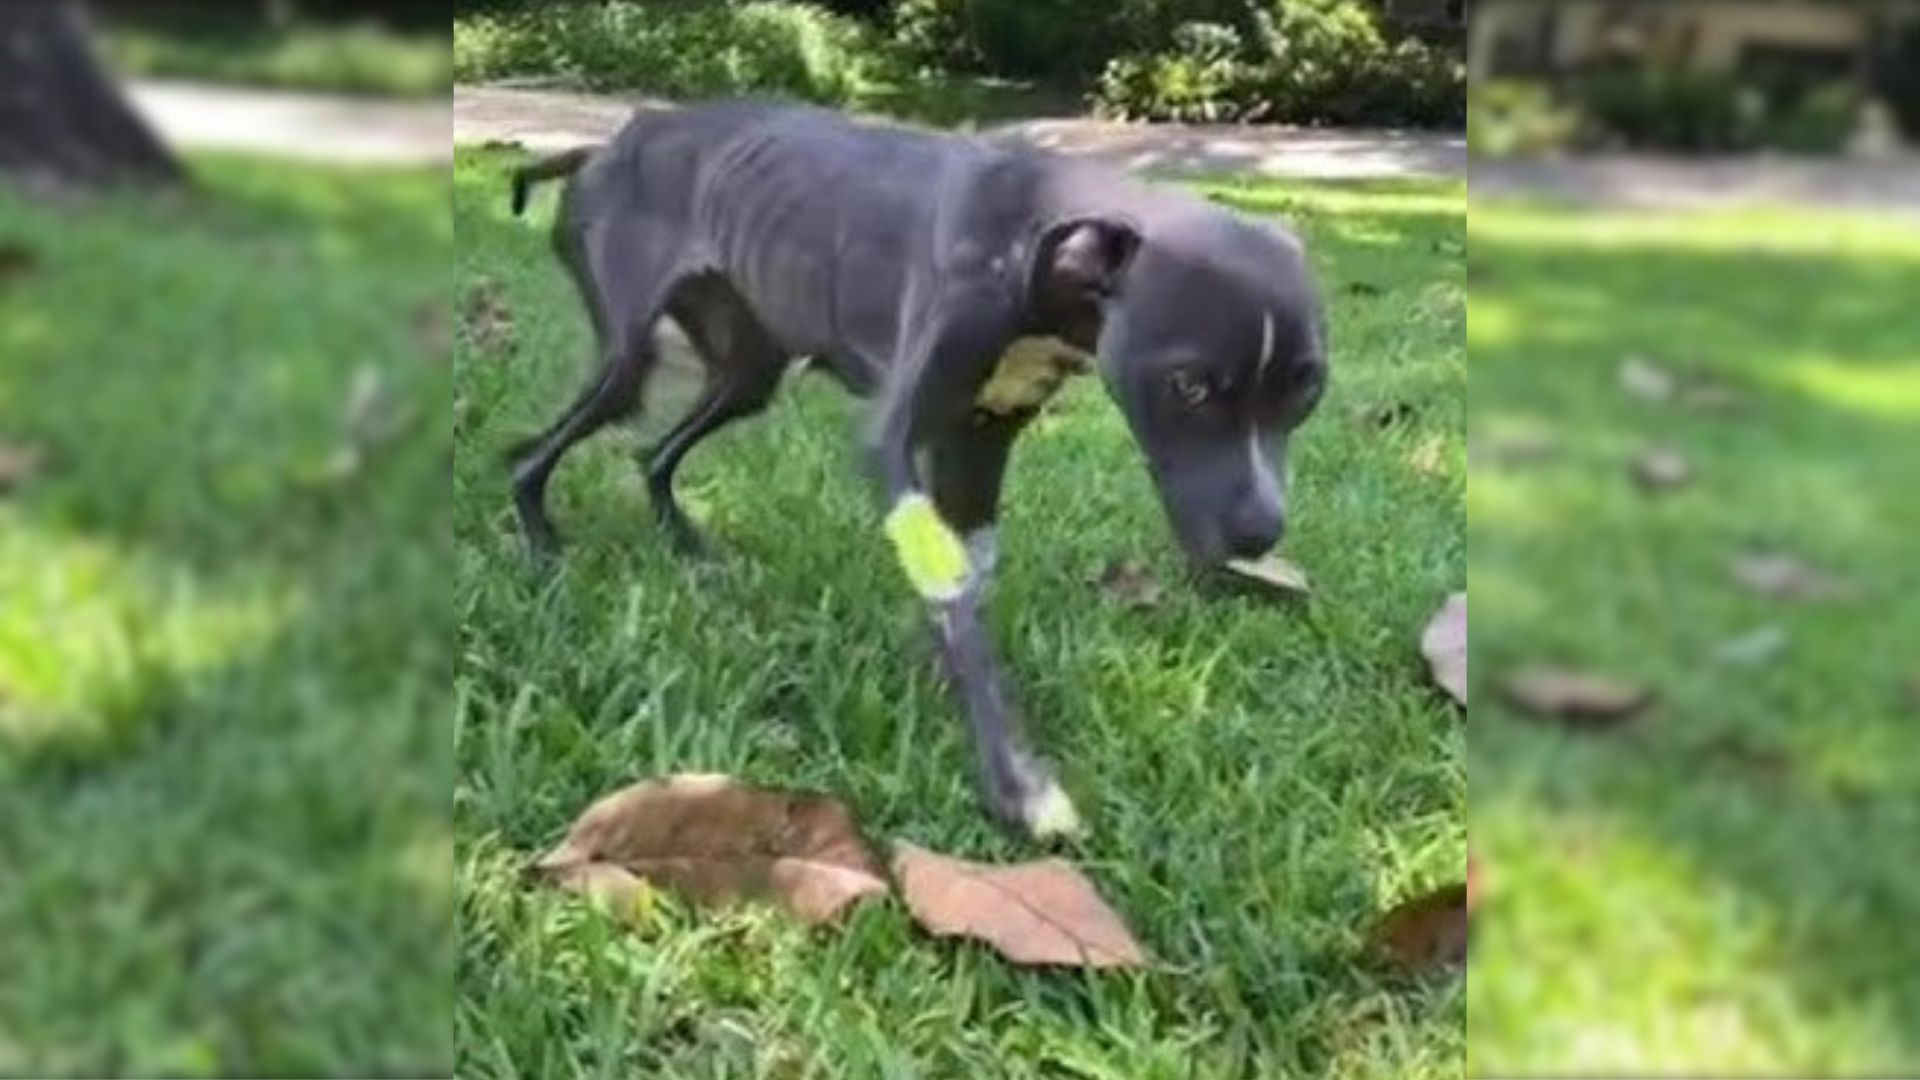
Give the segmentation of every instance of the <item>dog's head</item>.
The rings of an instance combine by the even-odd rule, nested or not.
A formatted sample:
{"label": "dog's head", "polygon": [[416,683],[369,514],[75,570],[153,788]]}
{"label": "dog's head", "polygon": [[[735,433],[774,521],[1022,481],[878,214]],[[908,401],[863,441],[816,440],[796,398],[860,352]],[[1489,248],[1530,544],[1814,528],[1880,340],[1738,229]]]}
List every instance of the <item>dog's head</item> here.
{"label": "dog's head", "polygon": [[1299,241],[1278,227],[1216,210],[1191,216],[1144,234],[1122,220],[1084,219],[1054,227],[1037,251],[1040,294],[1070,335],[1094,342],[1102,377],[1144,453],[1169,520],[1188,555],[1203,566],[1264,554],[1279,542],[1287,522],[1286,469],[1288,436],[1313,412],[1325,385],[1327,348],[1324,310]]}

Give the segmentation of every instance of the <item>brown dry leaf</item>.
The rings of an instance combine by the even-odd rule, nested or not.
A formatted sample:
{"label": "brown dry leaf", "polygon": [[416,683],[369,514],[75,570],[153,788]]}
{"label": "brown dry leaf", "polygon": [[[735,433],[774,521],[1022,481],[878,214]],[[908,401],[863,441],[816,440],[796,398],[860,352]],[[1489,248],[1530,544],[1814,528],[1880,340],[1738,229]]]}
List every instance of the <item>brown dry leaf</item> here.
{"label": "brown dry leaf", "polygon": [[469,289],[464,300],[461,315],[462,323],[470,339],[481,353],[511,354],[515,347],[515,327],[511,312],[505,301],[500,285],[490,279],[481,279]]}
{"label": "brown dry leaf", "polygon": [[36,445],[10,443],[0,440],[0,494],[11,492],[34,478],[42,468],[45,457],[43,449]]}
{"label": "brown dry leaf", "polygon": [[1793,556],[1777,553],[1750,553],[1736,558],[1731,565],[1731,572],[1736,581],[1756,593],[1780,599],[1813,600],[1837,597],[1847,591],[1844,583]]}
{"label": "brown dry leaf", "polygon": [[1673,397],[1678,387],[1676,377],[1668,370],[1643,357],[1633,356],[1623,361],[1618,372],[1621,388],[1633,396],[1650,401],[1666,401]]}
{"label": "brown dry leaf", "polygon": [[1310,597],[1312,589],[1304,570],[1278,554],[1269,554],[1256,559],[1233,559],[1222,564],[1223,568],[1238,579],[1254,583],[1279,594],[1294,597]]}
{"label": "brown dry leaf", "polygon": [[1468,704],[1468,602],[1466,592],[1457,592],[1450,595],[1423,632],[1420,651],[1429,665],[1434,681],[1462,706]]}
{"label": "brown dry leaf", "polygon": [[535,867],[552,882],[583,893],[624,897],[643,882],[678,892],[699,903],[714,904],[752,898],[772,899],[808,923],[830,922],[851,904],[889,891],[881,865],[865,843],[850,812],[841,803],[825,796],[754,788],[724,776],[684,774],[635,784],[599,799],[576,820],[564,841],[539,859]]}
{"label": "brown dry leaf", "polygon": [[1645,452],[1635,460],[1633,467],[1633,475],[1644,491],[1655,492],[1668,491],[1687,484],[1692,479],[1692,470],[1686,459],[1677,452],[1666,448],[1653,448]]}
{"label": "brown dry leaf", "polygon": [[1465,966],[1468,958],[1470,906],[1473,889],[1470,863],[1469,882],[1449,886],[1404,902],[1392,909],[1375,924],[1368,938],[1373,950],[1394,967],[1408,973],[1422,973]]}
{"label": "brown dry leaf", "polygon": [[892,870],[914,920],[935,936],[960,936],[982,940],[1015,964],[1103,968],[1144,966],[1148,958],[1119,916],[1102,900],[1092,884],[1072,865],[1058,858],[998,867],[937,854],[906,843],[897,843]]}
{"label": "brown dry leaf", "polygon": [[1109,562],[1097,579],[1096,584],[1117,601],[1129,608],[1148,609],[1159,606],[1164,596],[1164,590],[1143,561],[1135,559],[1120,559]]}
{"label": "brown dry leaf", "polygon": [[1605,728],[1628,720],[1652,703],[1654,694],[1643,687],[1589,674],[1550,668],[1529,668],[1510,675],[1501,683],[1504,694],[1515,706],[1535,715],[1557,719],[1576,727]]}

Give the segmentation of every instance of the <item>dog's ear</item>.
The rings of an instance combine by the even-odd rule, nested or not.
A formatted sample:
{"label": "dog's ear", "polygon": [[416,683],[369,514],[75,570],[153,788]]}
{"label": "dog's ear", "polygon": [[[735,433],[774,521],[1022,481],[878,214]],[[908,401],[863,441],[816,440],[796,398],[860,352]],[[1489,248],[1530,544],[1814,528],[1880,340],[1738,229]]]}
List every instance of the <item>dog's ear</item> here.
{"label": "dog's ear", "polygon": [[1140,234],[1126,222],[1102,218],[1081,218],[1054,225],[1041,236],[1035,254],[1030,285],[1036,298],[1104,300],[1118,293],[1128,266],[1140,246]]}

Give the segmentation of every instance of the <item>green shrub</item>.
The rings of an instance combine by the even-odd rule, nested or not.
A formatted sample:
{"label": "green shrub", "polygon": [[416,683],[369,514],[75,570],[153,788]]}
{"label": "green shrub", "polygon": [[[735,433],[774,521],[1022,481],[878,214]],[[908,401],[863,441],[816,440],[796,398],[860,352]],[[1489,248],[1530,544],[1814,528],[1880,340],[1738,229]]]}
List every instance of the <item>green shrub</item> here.
{"label": "green shrub", "polygon": [[1176,36],[1174,49],[1136,52],[1117,57],[1103,71],[1095,92],[1096,105],[1104,114],[1133,119],[1172,120],[1196,118],[1304,123],[1441,125],[1464,121],[1465,71],[1459,59],[1412,40],[1390,43],[1380,30],[1372,7],[1357,0],[1271,0],[1251,18],[1253,33],[1242,35],[1221,24],[1188,24],[1211,26],[1200,38]]}
{"label": "green shrub", "polygon": [[592,88],[639,90],[680,98],[751,94],[777,95],[832,105],[852,101],[865,81],[880,74],[888,59],[881,42],[866,25],[810,5],[774,0],[713,4],[659,4],[617,0],[604,4],[551,6],[464,17],[454,23],[455,77],[469,81],[519,75],[550,75],[574,79]]}
{"label": "green shrub", "polygon": [[1476,85],[1470,93],[1467,128],[1469,152],[1476,156],[1495,157],[1534,154],[1568,147],[1580,131],[1581,119],[1577,112],[1557,103],[1549,87],[1535,83],[1509,80],[1498,80]]}
{"label": "green shrub", "polygon": [[1849,86],[1838,84],[1815,89],[1799,96],[1798,100],[1784,107],[1781,115],[1769,118],[1761,137],[1767,146],[1788,152],[1808,154],[1834,154],[1844,149],[1857,128],[1861,103],[1858,94]]}
{"label": "green shrub", "polygon": [[1617,146],[1700,152],[1742,150],[1757,146],[1765,108],[1763,96],[1731,76],[1665,67],[1638,65],[1594,72],[1573,83],[1573,102],[1587,118],[1593,138]]}

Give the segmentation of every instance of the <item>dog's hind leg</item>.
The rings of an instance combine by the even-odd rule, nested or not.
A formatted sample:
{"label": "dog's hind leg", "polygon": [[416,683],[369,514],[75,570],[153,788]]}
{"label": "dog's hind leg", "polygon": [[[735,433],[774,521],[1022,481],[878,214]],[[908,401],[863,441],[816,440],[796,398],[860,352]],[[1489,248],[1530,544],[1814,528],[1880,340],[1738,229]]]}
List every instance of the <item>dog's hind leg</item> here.
{"label": "dog's hind leg", "polygon": [[774,397],[789,359],[729,285],[715,275],[685,280],[670,301],[669,312],[686,333],[706,367],[706,386],[700,399],[643,459],[648,491],[657,518],[675,546],[687,554],[700,554],[707,548],[698,530],[679,505],[673,489],[674,476],[684,457],[701,441],[729,423],[762,411]]}
{"label": "dog's hind leg", "polygon": [[524,538],[536,559],[547,560],[557,553],[560,541],[545,508],[545,491],[552,472],[569,449],[608,423],[638,410],[645,377],[657,357],[652,332],[678,275],[677,266],[665,244],[631,236],[596,235],[556,233],[556,249],[580,288],[594,326],[603,359],[597,373],[563,414],[541,434],[517,446],[511,454],[514,500]]}

